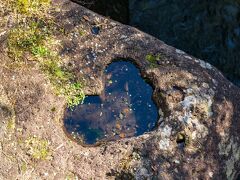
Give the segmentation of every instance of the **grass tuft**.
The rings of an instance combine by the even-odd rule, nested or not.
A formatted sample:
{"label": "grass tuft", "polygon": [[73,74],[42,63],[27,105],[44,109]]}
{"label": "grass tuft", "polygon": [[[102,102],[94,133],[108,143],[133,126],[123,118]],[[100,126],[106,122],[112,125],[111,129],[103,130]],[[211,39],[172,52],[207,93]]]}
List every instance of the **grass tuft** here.
{"label": "grass tuft", "polygon": [[85,96],[82,89],[83,88],[81,83],[79,82],[74,81],[74,75],[70,72],[61,67],[56,61],[46,61],[41,65],[43,65],[43,69],[48,76],[50,80],[50,81],[54,86],[55,91],[57,95],[61,95],[65,97],[69,108],[71,108],[71,109],[79,104],[84,100]]}
{"label": "grass tuft", "polygon": [[24,51],[25,52],[29,52],[33,54],[34,55],[36,55],[40,53],[44,53],[44,49],[46,51],[42,45],[43,44],[45,39],[49,36],[49,32],[46,31],[46,25],[42,26],[41,23],[43,22],[39,21],[41,22],[35,22],[25,25],[27,24],[20,24],[15,28],[11,30],[9,35],[8,38],[8,53],[10,57],[17,61],[19,60],[23,60]]}
{"label": "grass tuft", "polygon": [[30,60],[34,60],[38,64],[41,69],[46,75],[52,84],[57,95],[64,96],[67,102],[68,107],[72,108],[77,105],[81,103],[85,97],[82,88],[83,88],[81,83],[77,81],[75,76],[65,67],[61,63],[61,58],[54,47],[58,46],[56,44],[52,46],[48,44],[58,41],[54,38],[55,28],[56,30],[55,24],[52,18],[47,15],[48,9],[51,2],[50,0],[7,0],[8,4],[10,4],[13,10],[18,13],[18,20],[15,27],[10,32],[8,38],[8,53],[9,57],[13,60],[13,64],[17,67],[24,62],[26,63]]}
{"label": "grass tuft", "polygon": [[24,145],[27,150],[27,154],[31,156],[33,159],[40,160],[45,160],[49,159],[51,154],[50,151],[49,146],[49,142],[46,140],[35,137],[30,137],[25,141]]}
{"label": "grass tuft", "polygon": [[15,116],[10,119],[9,120],[7,124],[7,130],[8,130],[11,131],[9,130],[14,130],[16,125],[15,124]]}
{"label": "grass tuft", "polygon": [[50,0],[7,0],[12,4],[12,8],[17,11],[17,13],[23,14],[28,16],[32,16],[39,13],[39,12],[44,13],[46,9],[48,9],[50,4]]}

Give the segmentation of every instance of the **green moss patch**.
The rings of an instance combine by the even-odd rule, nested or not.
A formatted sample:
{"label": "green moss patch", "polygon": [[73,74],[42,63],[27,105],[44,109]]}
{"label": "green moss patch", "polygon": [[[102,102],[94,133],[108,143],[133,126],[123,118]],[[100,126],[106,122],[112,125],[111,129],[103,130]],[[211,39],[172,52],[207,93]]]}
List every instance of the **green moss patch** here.
{"label": "green moss patch", "polygon": [[147,54],[145,57],[146,61],[148,61],[149,62],[151,67],[156,67],[158,63],[158,61],[162,60],[161,59],[161,55],[159,54],[154,55],[152,54]]}
{"label": "green moss patch", "polygon": [[46,140],[35,137],[30,137],[24,141],[24,147],[27,151],[27,154],[31,156],[33,159],[40,160],[46,160],[50,158],[51,156],[51,154],[49,146],[49,142]]}
{"label": "green moss patch", "polygon": [[[11,65],[18,67],[29,62],[30,61],[36,62],[44,74],[47,76],[54,88],[54,91],[57,95],[65,97],[68,105],[71,108],[81,103],[85,97],[82,88],[82,83],[78,81],[74,74],[62,64],[61,59],[56,48],[58,48],[56,44],[52,45],[49,43],[58,41],[54,37],[57,28],[52,18],[47,15],[47,9],[50,2],[49,0],[35,0],[31,1],[27,0],[18,0],[14,2],[16,7],[15,8],[18,13],[23,13],[28,16],[20,16],[16,25],[10,32],[8,38],[8,55],[13,61]],[[13,3],[13,0],[8,2]],[[45,14],[42,14],[44,9]],[[19,7],[21,11],[18,10]]]}
{"label": "green moss patch", "polygon": [[34,14],[39,14],[40,11],[42,15],[44,12],[44,10],[48,9],[50,4],[51,0],[5,0],[8,1],[10,3],[11,3],[13,9],[17,11],[18,13],[23,14],[30,16],[32,16]]}

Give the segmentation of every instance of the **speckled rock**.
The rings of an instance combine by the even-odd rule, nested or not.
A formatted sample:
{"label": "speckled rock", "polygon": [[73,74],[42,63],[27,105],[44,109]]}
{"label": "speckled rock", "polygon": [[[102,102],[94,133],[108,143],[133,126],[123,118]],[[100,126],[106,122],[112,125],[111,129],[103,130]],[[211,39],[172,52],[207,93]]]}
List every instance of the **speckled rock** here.
{"label": "speckled rock", "polygon": [[[159,109],[160,117],[155,130],[141,136],[110,142],[93,147],[84,147],[70,140],[63,129],[63,113],[67,104],[64,99],[55,95],[47,79],[37,68],[12,70],[3,66],[8,59],[5,53],[1,51],[0,80],[0,123],[3,124],[12,119],[16,122],[14,128],[9,131],[0,132],[1,137],[0,158],[1,162],[0,169],[0,179],[112,179],[235,179],[240,171],[240,141],[239,137],[240,125],[240,90],[228,81],[216,68],[205,62],[167,45],[161,41],[134,28],[120,24],[92,12],[67,0],[64,0],[55,4],[61,6],[60,11],[54,15],[59,26],[65,30],[65,34],[60,33],[56,35],[62,45],[61,56],[65,64],[71,63],[72,71],[85,82],[84,92],[89,95],[99,94],[103,89],[102,77],[106,66],[118,57],[130,59],[140,68],[143,77],[148,78],[154,88],[153,96]],[[50,154],[47,159],[36,161],[29,156],[30,149],[23,146],[31,136],[37,143],[47,139]],[[98,34],[92,34],[91,29],[97,25],[101,28]],[[149,55],[158,59],[156,63],[147,61]],[[0,38],[1,47],[5,46],[6,42]],[[79,29],[85,33],[80,36]]]}

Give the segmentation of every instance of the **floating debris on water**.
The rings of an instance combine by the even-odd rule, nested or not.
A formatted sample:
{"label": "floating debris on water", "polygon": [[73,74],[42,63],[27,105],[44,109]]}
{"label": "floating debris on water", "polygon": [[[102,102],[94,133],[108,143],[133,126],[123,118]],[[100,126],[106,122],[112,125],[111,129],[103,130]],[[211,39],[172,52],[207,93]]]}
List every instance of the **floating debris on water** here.
{"label": "floating debris on water", "polygon": [[96,142],[116,140],[129,137],[138,136],[153,129],[158,118],[158,111],[152,99],[152,95],[153,91],[151,86],[142,79],[139,71],[132,63],[124,61],[118,61],[111,64],[106,68],[104,78],[106,83],[104,92],[99,96],[87,96],[84,103],[74,108],[74,110],[67,109],[65,115],[64,122],[66,130],[69,134],[73,133],[76,140],[81,143],[88,144],[95,144]]}

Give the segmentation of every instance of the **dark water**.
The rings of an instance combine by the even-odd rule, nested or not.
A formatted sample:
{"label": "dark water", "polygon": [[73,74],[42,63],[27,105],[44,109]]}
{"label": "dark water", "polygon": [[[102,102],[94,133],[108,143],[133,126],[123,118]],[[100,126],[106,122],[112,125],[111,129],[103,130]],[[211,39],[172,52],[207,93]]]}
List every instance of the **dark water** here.
{"label": "dark water", "polygon": [[190,54],[196,57],[207,61],[222,71],[227,78],[240,87],[240,1],[232,0],[220,0],[216,1],[202,0],[124,0],[93,0],[93,4],[88,7],[94,11],[118,21],[134,26],[164,41],[168,44],[185,51]]}
{"label": "dark water", "polygon": [[154,89],[142,79],[139,71],[131,62],[119,61],[109,65],[105,71],[105,75],[104,79],[105,83],[105,91],[99,96],[89,96],[85,99],[84,103],[75,108],[73,111],[69,110],[65,113],[65,118],[64,122],[67,132],[77,139],[79,141],[85,144],[94,144],[98,141],[107,141],[119,139],[127,137],[137,136],[153,129],[158,118],[157,109],[151,97]]}

